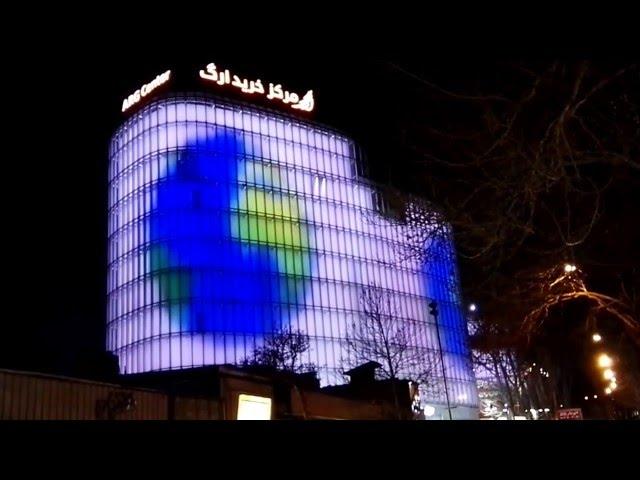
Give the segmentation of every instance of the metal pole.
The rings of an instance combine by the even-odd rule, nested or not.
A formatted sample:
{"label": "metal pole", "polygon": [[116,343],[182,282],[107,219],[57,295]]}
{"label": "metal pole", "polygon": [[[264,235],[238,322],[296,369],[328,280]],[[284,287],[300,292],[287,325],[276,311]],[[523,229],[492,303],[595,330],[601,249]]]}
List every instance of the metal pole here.
{"label": "metal pole", "polygon": [[433,306],[432,315],[434,318],[435,323],[440,356],[446,397],[449,419],[452,420],[452,415],[450,402],[448,389],[446,377],[446,373],[442,348],[439,329],[437,305],[435,301],[432,302]]}

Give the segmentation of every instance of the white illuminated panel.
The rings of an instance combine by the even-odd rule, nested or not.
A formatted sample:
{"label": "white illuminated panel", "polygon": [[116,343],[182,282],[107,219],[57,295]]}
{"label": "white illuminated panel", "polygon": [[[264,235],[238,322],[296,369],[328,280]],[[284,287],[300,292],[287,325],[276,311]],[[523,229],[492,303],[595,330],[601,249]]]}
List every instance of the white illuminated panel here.
{"label": "white illuminated panel", "polygon": [[237,420],[271,420],[271,404],[272,402],[270,398],[244,394],[240,394],[238,400],[238,407]]}

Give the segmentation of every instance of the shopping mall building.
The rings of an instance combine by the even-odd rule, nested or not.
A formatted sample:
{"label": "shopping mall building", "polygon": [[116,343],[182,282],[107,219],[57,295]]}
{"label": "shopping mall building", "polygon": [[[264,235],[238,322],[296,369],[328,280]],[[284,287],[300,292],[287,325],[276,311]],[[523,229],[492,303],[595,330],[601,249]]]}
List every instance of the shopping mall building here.
{"label": "shopping mall building", "polygon": [[[344,371],[353,366],[346,339],[354,324],[363,320],[363,291],[373,288],[391,299],[393,314],[410,334],[412,352],[424,353],[425,362],[437,362],[433,369],[434,385],[447,388],[431,388],[422,395],[421,402],[435,407],[434,418],[447,418],[447,396],[453,418],[477,418],[477,392],[467,344],[466,323],[458,292],[455,254],[451,241],[439,244],[437,260],[398,259],[409,227],[385,215],[379,189],[363,175],[363,161],[357,145],[344,134],[314,122],[293,107],[288,112],[228,98],[224,88],[232,88],[228,81],[205,82],[196,94],[173,91],[166,71],[141,89],[145,95],[128,95],[121,107],[127,117],[112,137],[110,148],[109,186],[107,347],[118,356],[122,374],[240,363],[271,334],[289,326],[307,333],[311,344],[302,361],[316,365],[322,385],[345,383]],[[308,95],[291,96],[288,107],[298,102],[308,111],[314,100]],[[429,313],[429,302],[436,300],[439,314],[437,324]],[[271,101],[284,97],[270,85]],[[410,379],[413,373],[409,367],[398,375]]]}

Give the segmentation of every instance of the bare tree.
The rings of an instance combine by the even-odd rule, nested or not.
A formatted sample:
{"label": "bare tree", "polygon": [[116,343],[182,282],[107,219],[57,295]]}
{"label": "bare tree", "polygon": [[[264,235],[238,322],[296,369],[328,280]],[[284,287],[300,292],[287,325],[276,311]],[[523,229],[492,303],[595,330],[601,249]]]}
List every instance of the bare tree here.
{"label": "bare tree", "polygon": [[257,366],[270,367],[279,370],[295,373],[302,373],[316,370],[316,366],[311,363],[302,363],[303,354],[308,351],[310,345],[308,336],[299,330],[295,330],[288,326],[276,332],[271,336],[267,337],[263,346],[256,348],[251,355],[241,363],[245,366]]}
{"label": "bare tree", "polygon": [[353,323],[347,338],[348,363],[353,366],[374,360],[380,364],[380,377],[390,380],[397,417],[402,418],[400,403],[396,383],[402,378],[419,383],[424,390],[432,392],[437,389],[436,374],[438,366],[436,352],[415,345],[419,326],[415,325],[399,316],[396,300],[391,293],[375,285],[364,287],[361,293],[360,301],[362,308],[360,318]]}
{"label": "bare tree", "polygon": [[[523,378],[521,363],[516,350],[508,347],[499,348],[481,349],[476,348],[472,349],[472,360],[477,383],[482,415],[496,418],[504,415],[504,411],[510,412],[511,416],[521,415],[523,410],[529,407],[527,388]],[[471,338],[494,336],[500,335],[494,323],[483,321],[482,316],[477,314],[470,314],[468,320],[468,327]]]}
{"label": "bare tree", "polygon": [[605,315],[618,321],[624,330],[626,330],[631,340],[640,346],[640,322],[634,316],[633,302],[623,297],[619,299],[605,294],[590,290],[586,284],[583,272],[573,265],[567,264],[569,271],[565,271],[564,266],[554,266],[542,272],[528,276],[526,285],[528,289],[524,298],[528,299],[529,304],[522,324],[523,332],[527,334],[529,340],[541,328],[548,317],[551,309],[572,301],[583,300],[588,303],[589,313],[584,318],[591,319],[598,315]]}
{"label": "bare tree", "polygon": [[[418,171],[414,177],[420,192],[438,204],[453,227],[460,253],[483,271],[485,278],[475,285],[491,288],[493,282],[521,266],[520,260],[554,257],[555,264],[574,256],[575,250],[593,236],[595,227],[602,219],[605,193],[622,181],[628,182],[640,173],[640,99],[636,85],[640,77],[638,64],[615,66],[583,61],[573,63],[556,61],[545,65],[499,65],[501,81],[495,87],[504,90],[496,94],[453,92],[424,77],[394,64],[390,68],[424,85],[424,92],[434,107],[427,118],[420,118],[405,126],[403,146],[417,159]],[[437,113],[434,109],[459,112],[457,120]],[[505,85],[504,78],[512,79]]]}
{"label": "bare tree", "polygon": [[479,395],[481,402],[488,400],[490,404],[496,406],[495,416],[503,416],[506,410],[512,417],[521,416],[529,409],[537,407],[544,407],[553,404],[549,391],[550,373],[537,365],[527,367],[525,362],[520,359],[516,350],[509,348],[500,350],[494,349],[487,351],[474,350],[472,354]]}
{"label": "bare tree", "polygon": [[442,260],[443,250],[440,245],[450,242],[452,238],[451,229],[442,211],[433,203],[421,198],[401,192],[390,187],[380,188],[377,193],[379,198],[378,212],[372,212],[365,216],[365,220],[379,228],[400,228],[403,241],[395,246],[395,257],[391,262],[397,265],[404,265],[408,263],[424,265],[434,261]]}
{"label": "bare tree", "polygon": [[[638,243],[637,228],[624,228],[635,223],[640,183],[640,71],[637,63],[617,64],[612,61],[578,61],[493,64],[487,74],[458,82],[458,88],[445,88],[418,66],[409,67],[386,63],[395,77],[421,85],[421,100],[428,102],[428,109],[412,111],[407,119],[399,119],[400,146],[408,159],[414,160],[408,187],[438,205],[452,226],[467,279],[467,294],[484,307],[484,321],[495,325],[475,335],[485,354],[494,348],[494,355],[515,348],[513,357],[521,373],[531,352],[544,356],[549,328],[571,329],[580,321],[584,329],[594,329],[595,322],[625,333],[625,341],[640,346],[640,322],[637,289],[637,262],[632,261]],[[579,267],[566,275],[562,269],[565,262]],[[596,271],[600,281],[587,281],[587,274]],[[562,356],[562,346],[555,351],[556,361]],[[562,313],[580,311],[580,316]]]}

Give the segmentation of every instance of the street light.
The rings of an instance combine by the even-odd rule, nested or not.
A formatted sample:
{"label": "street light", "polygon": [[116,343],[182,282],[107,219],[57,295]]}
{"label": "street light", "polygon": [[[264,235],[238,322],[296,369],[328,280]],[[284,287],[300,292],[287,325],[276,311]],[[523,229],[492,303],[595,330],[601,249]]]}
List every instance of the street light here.
{"label": "street light", "polygon": [[610,380],[614,378],[615,378],[615,374],[613,370],[609,368],[603,372],[603,376],[605,380]]}
{"label": "street light", "polygon": [[612,389],[608,387],[606,388],[605,389],[605,394],[610,395],[612,393]]}
{"label": "street light", "polygon": [[475,303],[471,303],[469,306],[469,311],[474,312],[477,310],[477,307]]}
{"label": "street light", "polygon": [[594,333],[592,336],[592,339],[594,343],[598,343],[602,340],[602,336],[598,333]]}
{"label": "street light", "polygon": [[576,270],[577,268],[576,266],[572,264],[567,263],[564,265],[564,269],[565,273],[570,273]]}
{"label": "street light", "polygon": [[447,377],[445,367],[442,345],[440,333],[440,329],[438,323],[438,307],[437,302],[432,300],[428,305],[430,314],[431,314],[434,320],[436,329],[436,333],[438,344],[438,348],[440,356],[440,360],[442,371],[442,376],[444,384],[445,394],[447,405],[449,420],[453,420],[452,416],[450,400],[449,396],[449,392],[447,384]]}
{"label": "street light", "polygon": [[601,353],[603,354],[600,354],[597,361],[598,361],[598,366],[602,368],[608,368],[612,366],[613,362],[611,358],[605,353]]}

